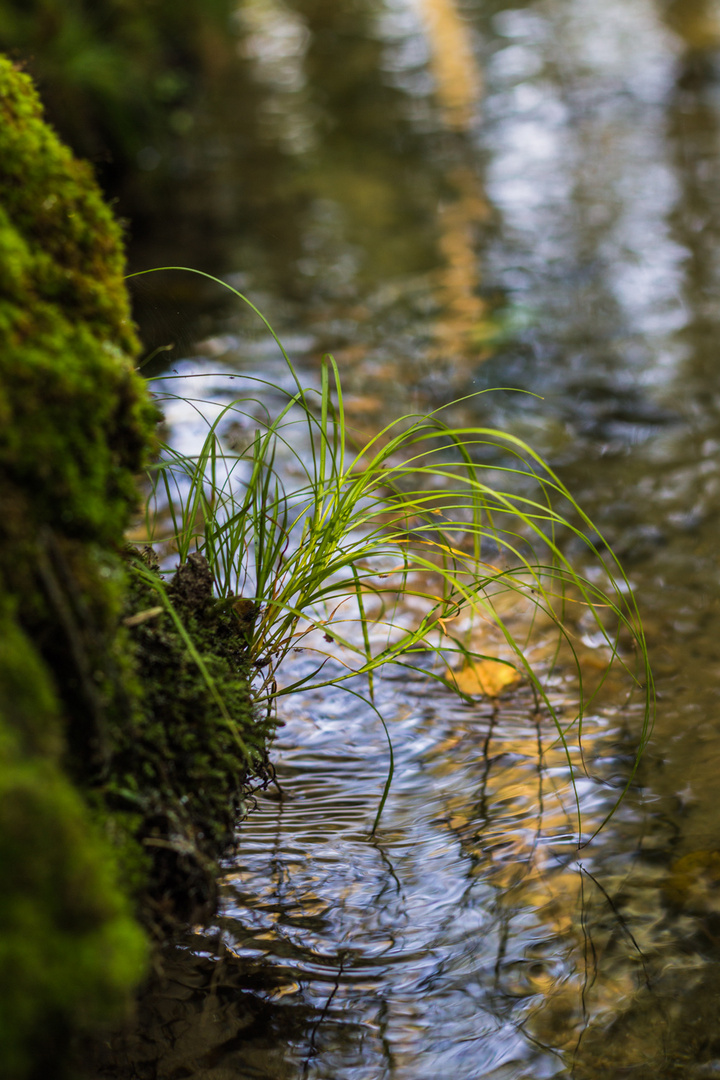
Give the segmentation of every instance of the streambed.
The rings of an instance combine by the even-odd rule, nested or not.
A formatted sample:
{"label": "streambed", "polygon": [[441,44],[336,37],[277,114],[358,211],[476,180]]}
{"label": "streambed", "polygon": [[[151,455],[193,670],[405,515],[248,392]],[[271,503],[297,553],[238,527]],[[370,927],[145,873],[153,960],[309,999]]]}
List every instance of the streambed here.
{"label": "streambed", "polygon": [[[426,680],[390,674],[378,686],[398,757],[395,782],[377,835],[369,836],[387,765],[386,740],[372,712],[337,690],[285,699],[274,757],[280,786],[259,794],[226,867],[220,916],[165,951],[164,968],[142,1005],[137,1031],[114,1043],[100,1075],[427,1080],[452,1072],[459,1080],[574,1076],[705,1077],[719,1069],[720,933],[718,831],[720,624],[716,534],[720,488],[720,417],[718,413],[720,90],[712,52],[690,53],[694,32],[677,4],[634,0],[539,0],[535,3],[368,0],[353,6],[256,1],[243,9],[242,73],[258,106],[252,118],[214,114],[198,135],[197,156],[213,163],[197,181],[197,196],[227,206],[227,270],[272,320],[308,381],[316,378],[321,352],[332,350],[343,372],[352,424],[364,433],[401,411],[427,409],[490,386],[517,387],[543,397],[498,391],[465,403],[458,416],[518,433],[547,457],[623,559],[645,618],[659,692],[657,724],[635,784],[616,816],[578,858],[566,766],[551,755],[538,759],[543,735],[525,692],[468,707]],[[641,722],[640,708],[619,692],[589,719],[585,749],[593,748],[591,776],[579,790],[586,821],[601,821],[629,773]],[[249,315],[229,309],[214,312],[211,334],[170,362],[180,376],[217,371],[283,377],[280,358]],[[168,313],[157,315],[157,287],[141,286],[139,309],[162,345]],[[714,5],[688,1],[683,10],[713,28]],[[170,415],[181,443],[188,416]]]}

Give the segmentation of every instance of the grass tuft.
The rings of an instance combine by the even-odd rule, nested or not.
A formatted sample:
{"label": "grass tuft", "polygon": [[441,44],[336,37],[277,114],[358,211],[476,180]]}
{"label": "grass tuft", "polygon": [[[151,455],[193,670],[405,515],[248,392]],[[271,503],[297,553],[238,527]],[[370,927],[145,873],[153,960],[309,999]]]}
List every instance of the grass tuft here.
{"label": "grass tuft", "polygon": [[[375,678],[386,665],[399,665],[439,682],[471,703],[478,692],[494,696],[520,679],[531,686],[536,707],[554,726],[553,740],[562,744],[575,788],[578,765],[570,743],[582,752],[583,720],[601,699],[611,669],[620,670],[625,691],[642,695],[643,709],[636,759],[620,798],[630,786],[651,730],[654,711],[653,679],[637,604],[624,570],[600,533],[556,474],[531,447],[514,435],[487,427],[455,426],[447,420],[451,405],[425,415],[405,414],[358,446],[349,438],[339,369],[331,355],[323,360],[319,387],[306,387],[268,321],[247,298],[212,275],[200,274],[225,286],[256,313],[277,343],[293,381],[291,391],[246,375],[249,391],[229,403],[216,403],[200,452],[188,457],[166,444],[151,474],[145,521],[148,542],[177,554],[183,563],[194,550],[206,556],[214,576],[218,604],[227,604],[247,627],[256,705],[271,714],[283,695],[330,685],[341,685],[373,706],[387,735],[391,764],[372,831],[377,828],[393,778],[392,738],[375,702]],[[307,649],[318,662],[288,686],[277,679],[290,652]],[[603,670],[586,674],[578,642],[590,633],[606,658]],[[574,708],[555,691],[559,675],[573,669]],[[284,396],[284,405],[272,417],[260,400],[263,390]],[[566,553],[570,542],[583,550],[581,574]],[[199,398],[194,404],[203,419],[209,403]],[[582,839],[579,800],[575,789],[579,843]],[[160,395],[160,405],[176,397],[169,389]],[[233,420],[232,448],[225,433]]]}

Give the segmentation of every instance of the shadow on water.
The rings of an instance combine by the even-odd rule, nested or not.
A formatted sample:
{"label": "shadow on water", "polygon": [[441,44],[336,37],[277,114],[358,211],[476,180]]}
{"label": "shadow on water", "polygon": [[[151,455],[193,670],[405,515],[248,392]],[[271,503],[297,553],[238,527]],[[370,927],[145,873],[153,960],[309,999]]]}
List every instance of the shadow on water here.
{"label": "shadow on water", "polygon": [[[467,708],[419,681],[388,677],[381,686],[398,758],[396,779],[378,837],[368,837],[384,774],[384,742],[371,713],[334,691],[290,702],[276,753],[281,791],[261,792],[227,867],[219,919],[167,950],[134,1034],[116,1042],[100,1076],[243,1077],[537,1080],[545,1076],[702,1078],[720,1070],[720,866],[717,786],[720,773],[720,593],[716,536],[720,495],[720,422],[717,371],[720,334],[720,7],[709,0],[514,0],[354,0],[250,0],[241,7],[240,62],[198,131],[183,192],[188,216],[222,239],[222,265],[274,321],[308,374],[327,348],[341,363],[351,422],[361,433],[405,409],[424,408],[493,385],[531,390],[545,400],[498,392],[457,407],[457,417],[506,427],[545,454],[621,556],[639,595],[659,684],[656,731],[632,791],[602,833],[578,854],[568,769],[525,690]],[[617,684],[588,719],[584,749],[591,768],[578,789],[587,831],[602,820],[629,775],[640,720]],[[225,308],[211,314],[212,335],[182,359],[181,373],[227,370],[272,373],[274,361],[246,316]],[[203,255],[176,240],[169,260],[201,265]],[[148,310],[161,303],[161,276],[142,280]],[[583,663],[592,671],[597,644],[588,639]],[[166,339],[146,320],[151,349]]]}

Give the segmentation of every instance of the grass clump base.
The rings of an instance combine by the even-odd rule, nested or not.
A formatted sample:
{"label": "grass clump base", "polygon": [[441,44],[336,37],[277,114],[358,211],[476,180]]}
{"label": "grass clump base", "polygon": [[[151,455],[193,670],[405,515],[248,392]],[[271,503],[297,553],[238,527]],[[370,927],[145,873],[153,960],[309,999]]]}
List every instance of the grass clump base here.
{"label": "grass clump base", "polygon": [[146,894],[156,918],[194,919],[213,910],[218,856],[230,845],[249,779],[262,775],[272,725],[255,717],[248,695],[249,667],[247,630],[231,609],[217,605],[212,598],[212,574],[203,556],[191,554],[166,587],[151,551],[136,554],[136,572],[130,577],[126,608],[135,650],[136,674],[143,688],[142,704],[119,734],[113,754],[112,775],[105,788],[106,803],[117,810],[139,818],[136,835],[153,858]]}
{"label": "grass clump base", "polygon": [[[493,696],[522,678],[531,685],[537,709],[546,713],[553,736],[563,749],[574,788],[577,772],[569,742],[582,745],[584,719],[600,699],[611,668],[624,672],[626,694],[637,693],[644,702],[635,769],[651,728],[654,712],[653,679],[633,590],[618,560],[556,473],[521,439],[493,428],[453,424],[444,417],[459,402],[428,415],[404,415],[358,446],[349,437],[339,370],[331,356],[323,362],[319,387],[306,387],[268,323],[248,299],[230,289],[256,312],[283,353],[295,389],[286,391],[253,377],[247,394],[229,402],[189,399],[197,413],[208,416],[206,439],[195,455],[185,455],[166,445],[153,472],[146,516],[146,539],[187,559],[193,550],[205,557],[213,574],[219,602],[248,605],[256,613],[249,642],[257,705],[272,714],[283,695],[333,684],[363,696],[374,708],[376,676],[383,667],[394,664],[439,681],[468,701],[478,692]],[[280,680],[284,661],[299,648],[317,657],[314,672],[284,686]],[[599,640],[606,665],[589,680],[579,659],[581,637],[589,634]],[[551,685],[558,670],[574,671],[576,706],[557,708]],[[381,713],[376,713],[388,736],[389,771],[373,828],[377,827],[393,779],[392,739]],[[266,390],[285,395],[285,405],[272,417],[260,400]],[[571,540],[589,573],[580,573],[567,553]],[[578,844],[585,842],[576,790]],[[537,635],[543,635],[542,662],[535,663]]]}

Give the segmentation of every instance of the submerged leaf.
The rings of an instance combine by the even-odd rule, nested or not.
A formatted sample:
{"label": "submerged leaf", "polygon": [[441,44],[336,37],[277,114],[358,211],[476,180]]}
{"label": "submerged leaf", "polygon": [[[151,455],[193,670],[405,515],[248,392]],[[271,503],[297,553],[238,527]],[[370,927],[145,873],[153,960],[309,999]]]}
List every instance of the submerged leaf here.
{"label": "submerged leaf", "polygon": [[462,669],[455,671],[448,670],[445,677],[455,684],[460,692],[470,695],[477,695],[481,694],[493,698],[498,696],[507,688],[516,684],[520,681],[520,675],[510,663],[488,658],[475,661],[468,661]]}

